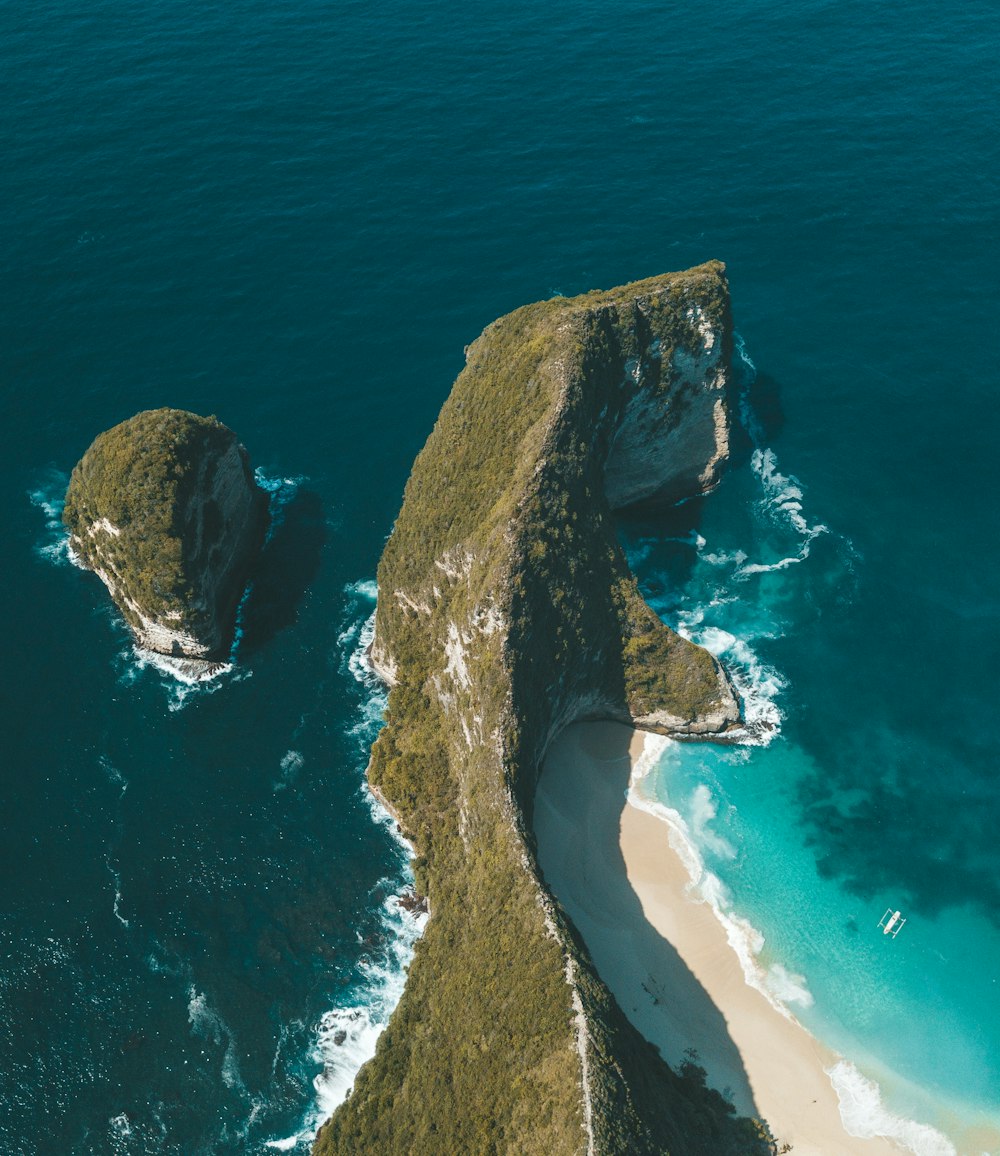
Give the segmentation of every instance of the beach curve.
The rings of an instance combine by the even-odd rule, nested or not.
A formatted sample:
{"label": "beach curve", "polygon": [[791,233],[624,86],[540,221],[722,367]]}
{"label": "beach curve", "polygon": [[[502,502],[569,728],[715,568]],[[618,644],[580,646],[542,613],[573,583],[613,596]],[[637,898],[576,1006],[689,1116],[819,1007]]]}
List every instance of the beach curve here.
{"label": "beach curve", "polygon": [[885,1137],[861,1138],[847,1134],[840,1114],[839,1101],[828,1073],[840,1059],[747,982],[742,966],[711,906],[690,896],[690,871],[670,842],[663,821],[627,801],[630,781],[649,740],[663,742],[617,722],[586,722],[567,727],[551,744],[537,791],[534,816],[539,862],[546,882],[578,928],[600,974],[631,1021],[675,1068],[691,1057],[706,1070],[708,1084],[724,1093],[739,1113],[764,1118],[781,1144],[788,1144],[795,1156],[892,1156],[904,1150]]}

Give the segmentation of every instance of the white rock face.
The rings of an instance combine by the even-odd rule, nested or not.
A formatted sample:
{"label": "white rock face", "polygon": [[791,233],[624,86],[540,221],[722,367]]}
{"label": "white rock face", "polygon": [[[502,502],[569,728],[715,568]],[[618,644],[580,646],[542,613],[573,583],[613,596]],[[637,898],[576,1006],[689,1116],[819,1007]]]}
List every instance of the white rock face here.
{"label": "white rock face", "polygon": [[696,719],[687,719],[663,710],[644,715],[634,716],[630,722],[637,727],[658,733],[679,736],[706,736],[723,734],[739,725],[741,718],[739,699],[729,679],[721,666],[718,670],[718,705],[713,709],[703,709]]}
{"label": "white rock face", "polygon": [[376,674],[389,686],[396,686],[398,679],[398,665],[387,648],[381,646],[377,633],[371,646],[368,656],[371,667]]}
{"label": "white rock face", "polygon": [[168,624],[171,618],[177,619],[181,616],[176,612],[166,615],[159,621],[146,615],[141,606],[124,592],[121,577],[109,559],[104,567],[95,568],[95,572],[108,589],[115,601],[128,607],[136,618],[131,624],[137,643],[145,649],[166,655],[182,655],[186,657],[205,658],[209,653],[209,646],[190,633]]}
{"label": "white rock face", "polygon": [[[630,364],[624,385],[627,400],[605,464],[605,493],[613,509],[653,498],[669,501],[702,493],[716,485],[718,472],[729,451],[729,428],[726,398],[728,383],[723,332],[695,305],[686,315],[698,340],[696,349],[675,349],[668,364],[662,362],[658,340],[653,339],[640,360]],[[669,381],[669,391],[662,388]]]}
{"label": "white rock face", "polygon": [[[261,538],[261,493],[249,476],[239,444],[234,441],[224,456],[217,460],[205,459],[201,464],[195,491],[197,496],[191,505],[191,516],[195,532],[194,546],[190,554],[190,570],[199,576],[190,607],[213,623],[210,633],[200,632],[200,644],[207,644],[208,653],[218,652],[230,625],[227,621],[240,597],[249,553],[255,553]],[[169,619],[160,618],[157,626],[171,635],[176,631]],[[184,642],[178,639],[182,653],[189,654]]]}

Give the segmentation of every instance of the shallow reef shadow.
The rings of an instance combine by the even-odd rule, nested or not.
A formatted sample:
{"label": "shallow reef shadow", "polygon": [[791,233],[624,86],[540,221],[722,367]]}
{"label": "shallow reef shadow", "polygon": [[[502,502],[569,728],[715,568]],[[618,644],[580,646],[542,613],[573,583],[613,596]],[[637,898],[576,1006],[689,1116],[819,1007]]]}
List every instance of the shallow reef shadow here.
{"label": "shallow reef shadow", "polygon": [[778,440],[785,424],[785,415],[781,399],[782,388],[777,379],[768,373],[757,373],[748,381],[737,371],[730,396],[730,409],[731,415],[728,469],[732,470],[746,464],[755,450],[771,446]]}
{"label": "shallow reef shadow", "polygon": [[294,623],[302,599],[318,572],[327,535],[321,496],[314,491],[299,490],[283,511],[283,517],[266,544],[252,573],[250,591],[244,610],[240,648],[244,654],[250,654],[266,645],[276,634]]}
{"label": "shallow reef shadow", "polygon": [[668,624],[672,615],[671,609],[662,605],[663,599],[673,592],[683,591],[691,578],[697,559],[697,551],[694,547],[702,521],[707,495],[701,495],[673,505],[641,503],[613,513],[617,535],[627,557],[638,547],[649,543],[656,557],[655,578],[648,566],[628,564],[639,582],[641,592],[648,601],[654,598],[662,618],[666,612]]}
{"label": "shallow reef shadow", "polygon": [[970,803],[970,796],[989,797],[989,785],[976,783],[968,768],[976,765],[971,757],[963,761],[961,740],[953,737],[951,747],[912,737],[906,745],[893,746],[888,735],[864,731],[856,735],[841,735],[839,747],[809,735],[800,741],[813,755],[815,770],[799,780],[796,793],[808,847],[813,851],[820,876],[837,881],[844,891],[865,901],[903,904],[912,912],[933,920],[950,908],[969,905],[1000,929],[1000,882],[997,877],[996,824],[991,807]]}
{"label": "shallow reef shadow", "polygon": [[776,378],[766,373],[759,373],[747,389],[747,401],[765,445],[769,444],[781,434],[785,424],[785,415],[781,399],[782,388]]}

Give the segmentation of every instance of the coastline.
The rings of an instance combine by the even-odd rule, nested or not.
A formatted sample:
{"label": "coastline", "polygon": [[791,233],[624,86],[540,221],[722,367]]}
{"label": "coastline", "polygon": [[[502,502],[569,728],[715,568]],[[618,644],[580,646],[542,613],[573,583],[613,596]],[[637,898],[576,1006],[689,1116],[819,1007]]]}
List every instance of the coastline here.
{"label": "coastline", "polygon": [[628,1017],[674,1067],[681,1065],[692,1047],[710,1085],[725,1093],[739,1113],[765,1119],[780,1144],[789,1144],[796,1156],[894,1156],[905,1150],[885,1137],[862,1139],[845,1132],[837,1096],[827,1072],[841,1059],[747,983],[740,961],[710,905],[689,897],[690,875],[662,820],[625,800],[631,777],[646,747],[647,736],[621,723],[579,723],[566,729],[551,745],[536,794],[535,821],[539,862],[547,882],[580,931],[600,973]]}

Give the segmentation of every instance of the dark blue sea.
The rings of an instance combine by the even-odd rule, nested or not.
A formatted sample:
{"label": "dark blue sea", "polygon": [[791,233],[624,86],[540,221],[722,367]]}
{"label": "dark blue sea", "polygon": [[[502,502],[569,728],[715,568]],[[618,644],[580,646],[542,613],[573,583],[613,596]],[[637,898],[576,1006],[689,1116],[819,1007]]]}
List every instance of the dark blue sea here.
{"label": "dark blue sea", "polygon": [[[726,660],[760,724],[754,744],[669,752],[649,789],[686,824],[753,956],[748,969],[845,1059],[837,1078],[849,1127],[889,1132],[918,1154],[1000,1152],[1000,871],[996,685],[1000,640],[997,384],[1000,148],[995,81],[1000,22],[994,3],[731,0],[708,6],[586,0],[478,5],[236,0],[196,5],[43,0],[0,7],[0,347],[4,637],[0,937],[0,1150],[13,1156],[190,1156],[299,1151],[345,1092],[395,1002],[419,925],[397,903],[409,880],[406,849],[362,787],[383,698],[362,663],[377,562],[410,469],[473,339],[490,320],[530,300],[611,285],[716,258],[727,261],[741,346],[742,420],[730,475],[710,499],[621,527],[645,590],[664,617]],[[69,563],[57,518],[69,472],[96,434],[142,409],[167,405],[216,414],[237,432],[273,493],[275,522],[232,669],[208,685],[183,685],[136,656],[101,584]],[[908,920],[896,940],[875,927],[887,907]]]}

